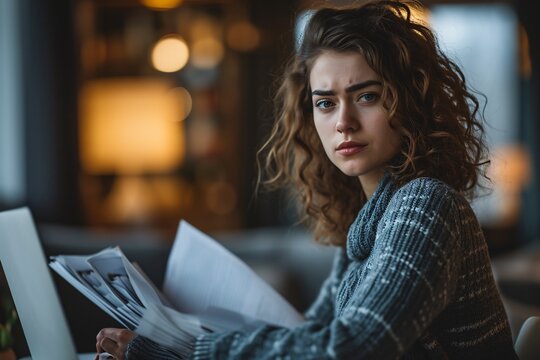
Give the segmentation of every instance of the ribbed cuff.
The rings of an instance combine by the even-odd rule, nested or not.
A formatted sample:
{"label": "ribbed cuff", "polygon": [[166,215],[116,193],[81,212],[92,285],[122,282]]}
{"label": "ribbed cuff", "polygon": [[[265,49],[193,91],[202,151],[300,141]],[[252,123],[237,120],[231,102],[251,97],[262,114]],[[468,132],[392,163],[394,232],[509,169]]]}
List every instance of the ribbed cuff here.
{"label": "ribbed cuff", "polygon": [[201,335],[197,337],[194,346],[194,350],[189,359],[192,360],[210,360],[212,357],[212,349],[215,342],[222,334],[210,334],[206,335]]}
{"label": "ribbed cuff", "polygon": [[127,346],[124,358],[127,360],[145,360],[149,359],[156,360],[161,360],[182,359],[179,355],[168,349],[142,336],[136,336]]}

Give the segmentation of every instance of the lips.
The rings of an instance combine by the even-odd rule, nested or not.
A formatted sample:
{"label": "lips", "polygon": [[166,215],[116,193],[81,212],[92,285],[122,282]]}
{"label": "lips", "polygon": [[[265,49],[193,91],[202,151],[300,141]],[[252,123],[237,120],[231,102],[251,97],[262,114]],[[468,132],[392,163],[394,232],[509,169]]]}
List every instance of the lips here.
{"label": "lips", "polygon": [[336,152],[340,154],[341,155],[348,156],[356,154],[364,150],[367,145],[367,144],[360,143],[352,141],[344,141],[336,148]]}

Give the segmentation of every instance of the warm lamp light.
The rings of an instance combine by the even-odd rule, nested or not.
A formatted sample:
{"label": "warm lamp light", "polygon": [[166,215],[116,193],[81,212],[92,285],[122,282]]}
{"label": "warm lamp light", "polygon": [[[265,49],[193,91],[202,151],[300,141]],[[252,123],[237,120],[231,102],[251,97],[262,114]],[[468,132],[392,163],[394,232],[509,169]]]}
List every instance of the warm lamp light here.
{"label": "warm lamp light", "polygon": [[184,155],[184,136],[182,118],[185,111],[177,97],[171,95],[169,84],[161,80],[149,79],[122,79],[89,81],[82,89],[80,99],[81,108],[80,119],[81,160],[83,167],[87,172],[97,174],[125,174],[162,173],[170,170],[179,165]]}
{"label": "warm lamp light", "polygon": [[151,9],[158,10],[166,10],[175,8],[181,5],[183,1],[184,0],[141,0],[141,3],[145,6]]}
{"label": "warm lamp light", "polygon": [[150,174],[166,174],[179,165],[184,157],[184,143],[183,120],[189,110],[183,105],[191,103],[179,100],[178,91],[172,91],[169,82],[158,79],[122,78],[90,81],[83,88],[80,94],[80,153],[83,170],[91,174],[116,175],[114,184],[109,194],[101,203],[98,211],[109,221],[120,223],[144,223],[151,219],[154,212],[161,206],[155,190],[141,175]]}
{"label": "warm lamp light", "polygon": [[490,187],[492,190],[489,197],[493,199],[491,204],[486,203],[490,207],[486,207],[484,223],[492,223],[498,226],[515,226],[519,220],[522,192],[529,182],[531,178],[531,164],[530,155],[527,149],[518,144],[509,144],[491,149],[491,163],[487,174],[491,181]]}

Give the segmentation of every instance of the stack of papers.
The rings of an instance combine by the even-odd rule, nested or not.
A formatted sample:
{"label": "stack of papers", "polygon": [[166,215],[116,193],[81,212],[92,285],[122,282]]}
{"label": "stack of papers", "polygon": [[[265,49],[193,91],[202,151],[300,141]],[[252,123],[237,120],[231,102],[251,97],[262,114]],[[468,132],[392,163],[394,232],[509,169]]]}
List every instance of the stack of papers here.
{"label": "stack of papers", "polygon": [[196,337],[202,334],[235,330],[249,330],[266,323],[284,327],[293,327],[303,322],[303,317],[285,299],[258,276],[244,263],[215,241],[186,222],[182,220],[168,261],[164,284],[163,293],[157,289],[139,267],[129,261],[119,248],[107,248],[95,254],[87,256],[60,255],[51,257],[50,267],[104,311],[127,328],[164,346],[182,356],[190,355]]}

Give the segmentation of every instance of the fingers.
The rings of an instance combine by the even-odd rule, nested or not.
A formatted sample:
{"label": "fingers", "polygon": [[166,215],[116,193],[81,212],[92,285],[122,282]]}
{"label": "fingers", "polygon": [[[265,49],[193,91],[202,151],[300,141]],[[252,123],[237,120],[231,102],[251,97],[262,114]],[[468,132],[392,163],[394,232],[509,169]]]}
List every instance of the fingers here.
{"label": "fingers", "polygon": [[122,360],[124,359],[124,354],[130,341],[137,335],[129,330],[123,329],[109,328],[105,328],[100,331],[96,337],[96,351],[99,353],[106,352],[114,356],[115,359]]}
{"label": "fingers", "polygon": [[99,345],[104,351],[112,355],[115,359],[122,360],[123,358],[124,353],[121,348],[121,345],[108,338],[104,338],[100,341]]}
{"label": "fingers", "polygon": [[101,338],[106,337],[116,342],[125,343],[129,342],[137,335],[134,333],[126,329],[110,328],[103,328],[98,334],[96,338],[97,341],[101,340]]}

